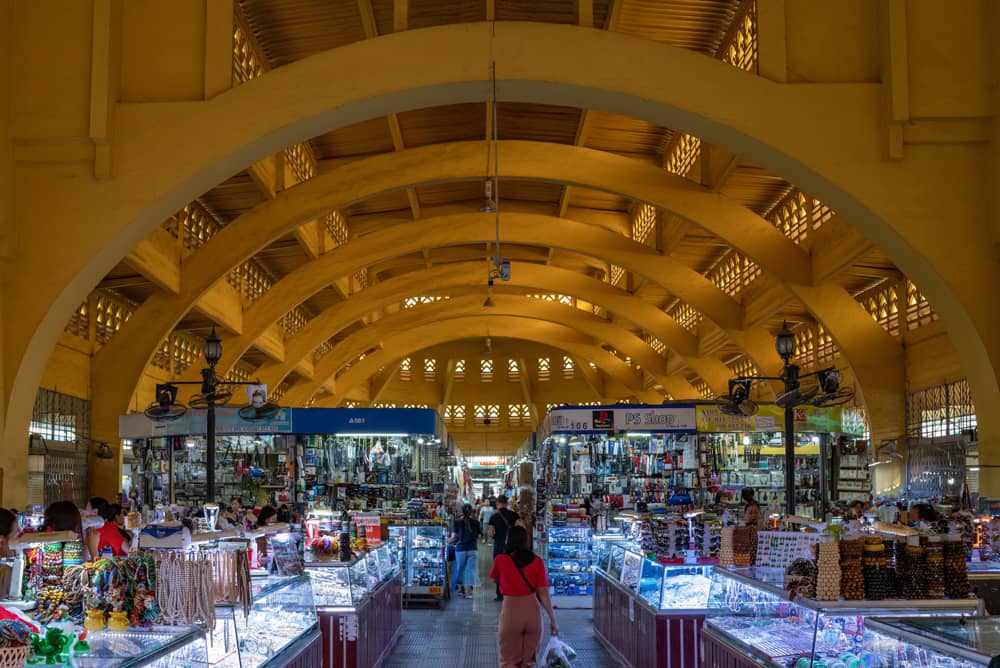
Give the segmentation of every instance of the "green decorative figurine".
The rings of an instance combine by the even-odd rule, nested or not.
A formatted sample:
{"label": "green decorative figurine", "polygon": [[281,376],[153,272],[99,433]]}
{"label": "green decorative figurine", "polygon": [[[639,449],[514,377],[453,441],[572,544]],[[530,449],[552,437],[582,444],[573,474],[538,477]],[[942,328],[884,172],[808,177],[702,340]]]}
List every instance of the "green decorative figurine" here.
{"label": "green decorative figurine", "polygon": [[35,664],[44,662],[45,665],[60,665],[64,663],[63,656],[68,650],[74,639],[72,635],[66,635],[62,629],[49,627],[44,636],[32,634],[31,639],[34,654],[29,663]]}

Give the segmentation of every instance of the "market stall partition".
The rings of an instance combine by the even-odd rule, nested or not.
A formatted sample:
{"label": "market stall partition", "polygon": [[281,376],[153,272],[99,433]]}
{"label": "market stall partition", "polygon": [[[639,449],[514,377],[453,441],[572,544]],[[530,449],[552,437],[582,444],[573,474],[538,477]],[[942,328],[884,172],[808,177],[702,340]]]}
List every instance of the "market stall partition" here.
{"label": "market stall partition", "polygon": [[[403,505],[408,499],[407,488],[428,489],[443,483],[442,450],[450,448],[450,440],[436,412],[426,409],[282,409],[273,419],[251,422],[240,419],[237,409],[218,408],[216,425],[218,439],[216,462],[217,497],[224,501],[238,496],[251,505],[270,503],[306,505],[320,503],[333,507],[358,499],[364,506]],[[193,410],[170,422],[153,422],[140,413],[120,417],[119,436],[131,443],[135,458],[130,481],[125,481],[125,496],[135,508],[160,504],[199,505],[205,498],[206,471],[205,466],[205,411]]]}

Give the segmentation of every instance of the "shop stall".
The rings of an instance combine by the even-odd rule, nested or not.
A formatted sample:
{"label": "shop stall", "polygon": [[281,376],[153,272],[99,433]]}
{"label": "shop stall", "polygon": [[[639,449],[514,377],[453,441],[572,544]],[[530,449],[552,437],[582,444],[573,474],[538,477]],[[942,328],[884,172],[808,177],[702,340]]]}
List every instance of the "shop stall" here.
{"label": "shop stall", "polygon": [[820,601],[800,594],[790,598],[785,586],[784,569],[733,569],[717,568],[714,573],[720,596],[727,602],[728,614],[706,618],[702,633],[702,652],[705,665],[733,667],[769,666],[774,667],[830,665],[834,660],[849,665],[912,665],[904,663],[876,662],[882,660],[865,643],[869,619],[901,613],[938,619],[949,616],[958,618],[982,613],[981,601],[974,598],[907,600],[897,599]]}
{"label": "shop stall", "polygon": [[390,546],[383,546],[346,562],[316,562],[306,567],[311,579],[323,640],[323,660],[321,665],[325,668],[362,668],[379,665],[393,648],[399,637],[402,619],[402,570]]}
{"label": "shop stall", "polygon": [[[407,501],[406,487],[415,482],[430,484],[441,481],[439,448],[448,437],[435,411],[424,409],[281,409],[273,419],[253,421],[241,420],[237,408],[216,408],[216,499],[240,497],[249,505],[312,504],[334,507],[400,507]],[[206,497],[205,411],[191,410],[169,422],[153,422],[140,413],[120,417],[119,430],[121,438],[130,440],[134,454],[132,486],[136,505],[151,508],[157,504],[200,505]]]}
{"label": "shop stall", "polygon": [[795,409],[795,470],[786,472],[783,428],[784,408],[771,404],[759,404],[753,416],[732,415],[724,412],[717,403],[696,405],[699,456],[709,464],[711,487],[738,507],[744,489],[752,489],[757,502],[771,513],[781,513],[785,507],[785,478],[790,475],[795,478],[795,515],[822,520],[830,504],[832,481],[829,452],[837,444],[842,427],[842,409],[805,406]]}

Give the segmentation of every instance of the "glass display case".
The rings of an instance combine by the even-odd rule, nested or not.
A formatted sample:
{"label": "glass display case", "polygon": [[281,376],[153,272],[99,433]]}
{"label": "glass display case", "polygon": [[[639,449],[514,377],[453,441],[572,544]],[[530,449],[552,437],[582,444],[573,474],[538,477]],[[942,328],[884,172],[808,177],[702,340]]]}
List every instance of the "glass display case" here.
{"label": "glass display case", "polygon": [[367,558],[361,557],[349,562],[318,562],[308,565],[306,569],[311,579],[313,598],[316,606],[320,608],[333,607],[337,608],[346,607],[356,608],[366,601],[372,589],[368,575]]}
{"label": "glass display case", "polygon": [[921,618],[876,618],[867,621],[864,643],[865,656],[877,657],[881,666],[905,666],[913,668],[936,668],[946,666],[950,668],[970,668],[995,665],[1000,655],[1000,617],[949,618],[925,617]]}
{"label": "glass display case", "polygon": [[407,526],[406,569],[406,578],[404,584],[404,594],[408,596],[424,596],[443,597],[447,592],[447,564],[446,559],[447,529],[444,525]]}
{"label": "glass display case", "polygon": [[[211,637],[208,664],[228,668],[257,668],[263,666],[282,666],[295,655],[300,654],[305,644],[319,644],[319,633],[312,586],[309,575],[289,577],[273,576],[252,579],[252,602],[249,613],[245,618],[240,607],[220,603],[216,607],[216,626]],[[361,579],[365,577],[362,564]]]}
{"label": "glass display case", "polygon": [[593,594],[592,554],[592,530],[587,527],[551,527],[547,530],[546,561],[551,593],[557,596],[588,596]]}
{"label": "glass display case", "polygon": [[785,668],[803,665],[828,665],[834,661],[849,665],[862,665],[864,654],[865,618],[897,614],[902,611],[914,615],[957,616],[981,613],[982,608],[979,599],[934,600],[820,601],[790,595],[784,588],[784,569],[758,568],[734,569],[715,568],[713,574],[712,596],[721,596],[730,613],[724,616],[714,616],[706,620],[703,633],[707,657],[718,662],[722,656],[747,658],[757,665]]}
{"label": "glass display case", "polygon": [[103,630],[89,633],[87,637],[90,651],[84,652],[75,651],[72,655],[72,665],[81,668],[136,668],[148,666],[156,668],[167,668],[184,665],[204,665],[208,663],[208,649],[204,629],[197,627],[165,627],[159,626],[148,629],[136,628],[121,632]]}
{"label": "glass display case", "polygon": [[598,563],[599,571],[615,582],[638,594],[639,598],[654,610],[661,611],[677,610],[694,611],[714,610],[723,612],[728,605],[722,593],[722,581],[713,577],[714,565],[695,565],[665,564],[643,556],[639,550],[627,544],[611,545],[611,547]]}

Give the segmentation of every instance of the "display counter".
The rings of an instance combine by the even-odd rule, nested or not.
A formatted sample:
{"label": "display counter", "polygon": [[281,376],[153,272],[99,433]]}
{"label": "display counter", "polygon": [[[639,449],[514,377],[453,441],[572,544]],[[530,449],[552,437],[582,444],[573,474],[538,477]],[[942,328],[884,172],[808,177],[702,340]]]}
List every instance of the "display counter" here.
{"label": "display counter", "polygon": [[335,562],[315,563],[306,568],[310,575],[322,634],[322,667],[327,668],[366,668],[380,665],[398,640],[402,619],[402,569],[388,546],[383,546],[349,562]]}
{"label": "display counter", "polygon": [[588,608],[592,607],[593,583],[593,549],[592,532],[589,527],[552,527],[546,529],[545,560],[553,606],[557,608]]}
{"label": "display counter", "polygon": [[992,615],[1000,615],[1000,562],[992,561],[984,561],[982,562],[971,562],[967,564],[969,582],[974,593],[983,600],[988,613]]}
{"label": "display counter", "polygon": [[309,575],[287,577],[273,576],[251,579],[252,601],[248,615],[244,616],[242,606],[220,604],[216,606],[216,624],[208,649],[208,663],[214,666],[228,668],[276,668],[280,667],[303,668],[319,665],[321,648],[317,616]]}
{"label": "display counter", "polygon": [[882,660],[877,665],[894,665],[912,668],[974,668],[982,666],[995,666],[1000,659],[1000,617],[964,618],[908,618],[882,618],[867,620],[866,625],[865,652]]}
{"label": "display counter", "polygon": [[90,649],[84,653],[76,649],[72,655],[72,665],[81,668],[136,668],[148,666],[154,668],[170,668],[174,666],[205,664],[209,662],[208,647],[205,630],[198,627],[167,627],[159,626],[148,629],[135,628],[120,632],[106,630],[88,633],[87,640]]}
{"label": "display counter", "polygon": [[594,624],[597,637],[624,665],[657,668],[687,668],[700,665],[700,631],[707,615],[726,614],[726,601],[719,595],[720,587],[714,585],[713,566],[697,565],[665,565],[646,558],[634,546],[610,544],[608,549],[599,551],[594,583]]}
{"label": "display counter", "polygon": [[865,618],[903,614],[910,615],[958,616],[982,614],[982,602],[977,598],[928,600],[820,601],[792,595],[784,589],[784,571],[780,569],[758,568],[735,569],[715,568],[713,575],[712,597],[720,596],[729,612],[725,615],[712,616],[706,620],[701,636],[704,666],[738,668],[745,666],[766,666],[780,668],[827,665],[834,661],[849,665],[910,665],[889,663],[864,664]]}
{"label": "display counter", "polygon": [[449,529],[443,524],[413,524],[411,525],[389,525],[389,544],[394,558],[399,562],[402,569],[403,603],[405,607],[430,605],[443,608],[449,596],[448,579],[448,565],[446,559],[446,549]]}

